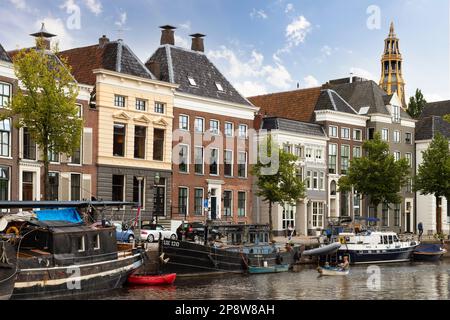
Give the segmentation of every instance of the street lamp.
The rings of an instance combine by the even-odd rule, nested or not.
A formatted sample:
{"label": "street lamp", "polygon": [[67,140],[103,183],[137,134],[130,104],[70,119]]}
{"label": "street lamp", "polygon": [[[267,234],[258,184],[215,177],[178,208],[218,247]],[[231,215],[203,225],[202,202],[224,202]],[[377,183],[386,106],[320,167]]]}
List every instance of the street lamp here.
{"label": "street lamp", "polygon": [[[156,190],[156,194],[154,194],[154,198],[155,197],[158,197],[158,190],[157,186],[160,184],[161,178],[160,173],[158,172],[156,172],[154,179],[154,187]],[[159,199],[157,198],[156,199],[156,201],[154,201],[155,205],[154,211],[153,209],[154,215],[156,212],[156,219],[155,221],[157,225],[158,221],[158,211],[157,213],[158,207],[157,209]]]}
{"label": "street lamp", "polygon": [[144,179],[144,177],[136,177],[136,178],[138,182],[138,208],[139,224],[138,228],[139,232],[139,240],[141,243],[141,235],[142,215],[141,211],[142,209],[142,205],[141,201],[142,197],[142,182]]}

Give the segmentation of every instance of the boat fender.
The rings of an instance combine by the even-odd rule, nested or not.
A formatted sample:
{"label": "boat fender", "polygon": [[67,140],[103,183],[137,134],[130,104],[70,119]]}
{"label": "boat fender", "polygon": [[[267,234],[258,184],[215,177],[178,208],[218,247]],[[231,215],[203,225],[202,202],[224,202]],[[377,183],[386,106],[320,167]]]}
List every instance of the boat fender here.
{"label": "boat fender", "polygon": [[13,226],[12,226],[8,228],[6,232],[6,234],[10,234],[14,233],[17,237],[19,235],[19,231],[17,227]]}
{"label": "boat fender", "polygon": [[346,241],[345,237],[340,237],[339,240],[341,244],[345,244],[346,242]]}

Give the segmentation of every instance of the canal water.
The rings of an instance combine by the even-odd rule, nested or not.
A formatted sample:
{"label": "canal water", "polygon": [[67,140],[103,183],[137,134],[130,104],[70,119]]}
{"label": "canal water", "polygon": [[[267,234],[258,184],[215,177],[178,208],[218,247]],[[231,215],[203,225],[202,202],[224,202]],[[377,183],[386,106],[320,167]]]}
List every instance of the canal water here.
{"label": "canal water", "polygon": [[391,264],[372,266],[352,266],[348,276],[338,276],[326,277],[320,276],[314,266],[304,266],[300,272],[258,275],[231,275],[202,278],[177,279],[173,286],[163,287],[127,287],[96,298],[101,299],[154,300],[263,300],[367,300],[418,299],[422,300],[429,299],[437,300],[442,299],[450,299],[450,259],[434,263],[413,263]]}

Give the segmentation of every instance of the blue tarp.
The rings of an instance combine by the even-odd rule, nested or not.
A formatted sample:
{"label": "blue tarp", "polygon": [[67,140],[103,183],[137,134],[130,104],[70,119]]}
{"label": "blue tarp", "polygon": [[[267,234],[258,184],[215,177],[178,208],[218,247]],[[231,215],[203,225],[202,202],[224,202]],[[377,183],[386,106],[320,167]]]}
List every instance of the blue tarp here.
{"label": "blue tarp", "polygon": [[75,208],[65,208],[67,209],[48,210],[44,210],[34,211],[37,215],[37,219],[40,221],[65,221],[73,223],[81,223],[82,221],[81,217],[80,216]]}

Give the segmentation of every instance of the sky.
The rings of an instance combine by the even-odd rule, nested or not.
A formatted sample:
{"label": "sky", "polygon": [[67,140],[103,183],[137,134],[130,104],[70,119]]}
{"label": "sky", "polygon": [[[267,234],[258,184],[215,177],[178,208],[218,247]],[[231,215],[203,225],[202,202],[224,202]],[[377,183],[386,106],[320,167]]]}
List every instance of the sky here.
{"label": "sky", "polygon": [[31,46],[35,41],[28,35],[39,30],[43,21],[48,31],[58,35],[57,39],[61,50],[95,44],[104,33],[113,41],[121,37],[142,60],[146,61],[159,45],[160,35],[159,26],[168,24],[176,26],[176,45],[190,48],[190,33],[206,33],[205,44],[206,54],[244,96],[250,96],[317,86],[330,80],[348,76],[352,73],[378,82],[381,74],[381,57],[391,21],[395,23],[395,31],[400,40],[400,49],[403,56],[407,98],[420,88],[429,102],[450,99],[450,0],[177,0],[0,0],[0,43],[8,50]]}

